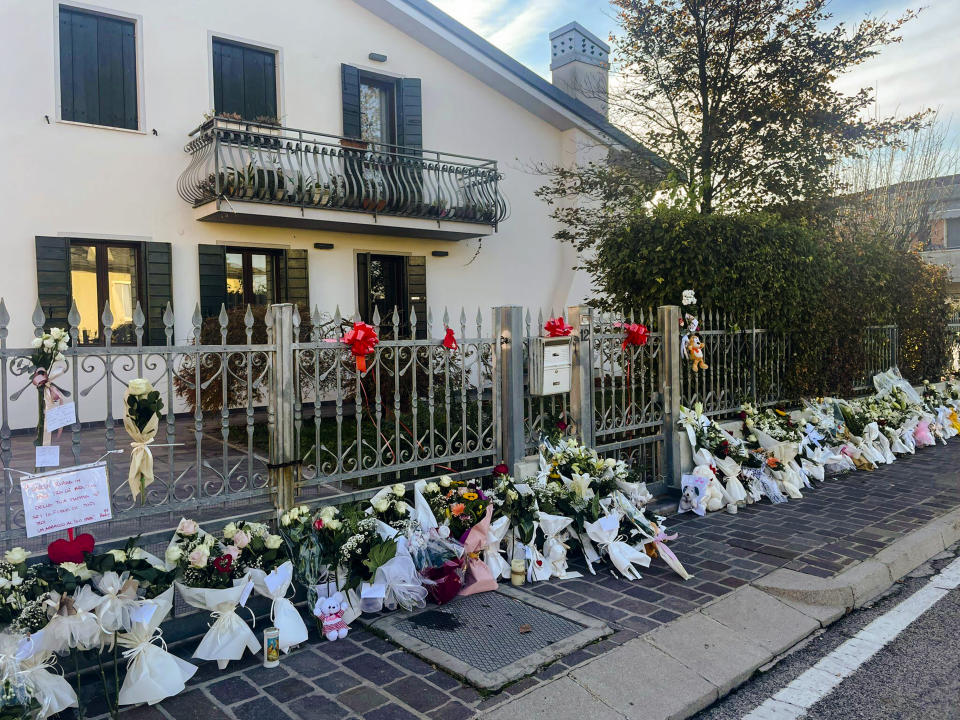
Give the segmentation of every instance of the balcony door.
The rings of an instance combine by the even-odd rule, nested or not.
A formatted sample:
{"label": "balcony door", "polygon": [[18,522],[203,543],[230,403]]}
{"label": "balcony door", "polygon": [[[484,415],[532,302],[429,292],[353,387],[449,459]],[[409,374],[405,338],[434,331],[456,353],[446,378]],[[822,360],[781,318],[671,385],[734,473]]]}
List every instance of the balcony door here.
{"label": "balcony door", "polygon": [[279,273],[278,252],[246,248],[228,248],[225,253],[226,271],[226,308],[268,305],[278,302]]}

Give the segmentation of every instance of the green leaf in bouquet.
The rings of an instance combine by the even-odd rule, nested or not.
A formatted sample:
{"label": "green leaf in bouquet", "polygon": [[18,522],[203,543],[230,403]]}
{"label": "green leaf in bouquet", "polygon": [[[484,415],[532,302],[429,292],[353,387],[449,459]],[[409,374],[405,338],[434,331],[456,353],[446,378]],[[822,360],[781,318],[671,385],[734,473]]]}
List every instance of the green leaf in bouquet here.
{"label": "green leaf in bouquet", "polygon": [[530,543],[533,539],[535,527],[532,519],[528,517],[522,517],[519,525],[520,533],[520,541],[525,545]]}
{"label": "green leaf in bouquet", "polygon": [[371,548],[366,559],[362,563],[369,569],[371,579],[373,578],[378,568],[382,566],[395,557],[397,547],[395,541],[391,539],[374,544]]}

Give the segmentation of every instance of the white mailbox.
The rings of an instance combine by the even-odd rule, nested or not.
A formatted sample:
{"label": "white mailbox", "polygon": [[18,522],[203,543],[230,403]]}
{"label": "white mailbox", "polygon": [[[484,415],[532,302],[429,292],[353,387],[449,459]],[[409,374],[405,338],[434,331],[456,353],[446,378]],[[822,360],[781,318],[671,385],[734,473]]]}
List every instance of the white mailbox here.
{"label": "white mailbox", "polygon": [[569,392],[571,383],[572,337],[536,337],[531,339],[529,351],[529,376],[530,394],[537,396],[545,396]]}

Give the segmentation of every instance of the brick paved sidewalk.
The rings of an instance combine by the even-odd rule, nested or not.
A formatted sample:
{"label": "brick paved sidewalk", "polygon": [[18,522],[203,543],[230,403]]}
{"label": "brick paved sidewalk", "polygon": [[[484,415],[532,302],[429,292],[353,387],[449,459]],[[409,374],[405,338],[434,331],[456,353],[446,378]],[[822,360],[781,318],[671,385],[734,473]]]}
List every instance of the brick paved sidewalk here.
{"label": "brick paved sidewalk", "polygon": [[[259,667],[259,658],[248,657],[221,673],[213,662],[203,664],[186,692],[155,707],[131,708],[120,717],[147,720],[218,720],[230,718],[265,720],[349,718],[372,720],[405,720],[410,717],[459,720],[502,703],[505,699],[694,609],[779,567],[827,577],[874,553],[896,539],[960,505],[960,442],[957,438],[944,447],[928,448],[871,473],[859,472],[825,481],[799,500],[776,506],[765,502],[744,508],[734,516],[721,511],[701,518],[694,515],[674,516],[668,526],[681,535],[671,546],[694,578],[684,583],[659,560],[643,572],[643,580],[632,584],[618,579],[605,570],[584,578],[525,586],[524,590],[605,620],[617,631],[612,637],[578,651],[486,699],[470,687],[366,631],[354,629],[346,640],[330,643],[313,635],[307,645],[284,659],[280,668],[268,670]],[[195,647],[195,639],[178,652],[187,658]],[[92,704],[88,717],[95,717],[103,708]]]}

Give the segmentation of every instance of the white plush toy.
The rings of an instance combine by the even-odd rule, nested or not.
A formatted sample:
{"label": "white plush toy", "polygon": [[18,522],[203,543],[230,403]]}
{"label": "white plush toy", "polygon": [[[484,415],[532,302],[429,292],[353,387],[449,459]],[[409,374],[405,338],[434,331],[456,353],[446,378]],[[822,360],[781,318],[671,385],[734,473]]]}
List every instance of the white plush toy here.
{"label": "white plush toy", "polygon": [[694,461],[699,463],[694,469],[692,474],[699,477],[703,477],[709,480],[700,504],[710,512],[720,510],[728,503],[725,499],[724,490],[717,478],[710,464],[711,457],[707,450],[699,450],[694,457]]}
{"label": "white plush toy", "polygon": [[341,592],[337,592],[329,597],[319,596],[314,609],[314,614],[321,620],[323,633],[329,641],[333,641],[344,638],[348,635],[349,627],[343,620],[344,612],[347,608],[347,604]]}

